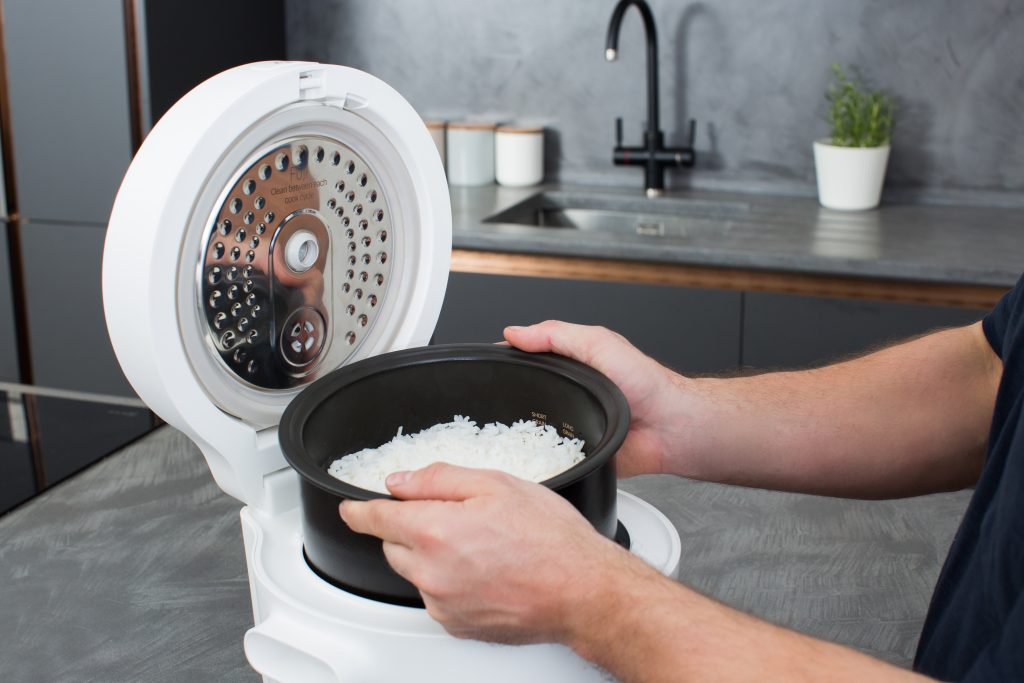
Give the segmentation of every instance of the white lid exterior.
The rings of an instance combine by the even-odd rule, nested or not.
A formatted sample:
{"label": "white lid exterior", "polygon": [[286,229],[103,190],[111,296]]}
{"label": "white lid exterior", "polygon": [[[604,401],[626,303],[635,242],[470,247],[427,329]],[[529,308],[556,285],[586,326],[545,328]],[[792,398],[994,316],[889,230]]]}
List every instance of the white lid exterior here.
{"label": "white lid exterior", "polygon": [[282,411],[297,390],[248,393],[217,384],[196,344],[202,345],[196,320],[186,313],[194,296],[194,253],[201,231],[226,177],[252,150],[300,129],[340,136],[350,131],[403,190],[396,194],[403,226],[410,235],[401,261],[393,265],[402,275],[398,292],[387,300],[373,335],[362,344],[353,359],[427,343],[436,323],[447,282],[451,252],[451,208],[443,169],[426,126],[409,104],[383,81],[348,67],[294,62],[266,62],[237,67],[211,78],[183,97],[152,129],[129,168],[115,202],[106,237],[102,278],[105,315],[115,354],[135,391],[166,422],[186,433],[200,446],[221,489],[247,504],[260,507],[264,498],[264,476],[287,466],[278,446],[276,425]]}

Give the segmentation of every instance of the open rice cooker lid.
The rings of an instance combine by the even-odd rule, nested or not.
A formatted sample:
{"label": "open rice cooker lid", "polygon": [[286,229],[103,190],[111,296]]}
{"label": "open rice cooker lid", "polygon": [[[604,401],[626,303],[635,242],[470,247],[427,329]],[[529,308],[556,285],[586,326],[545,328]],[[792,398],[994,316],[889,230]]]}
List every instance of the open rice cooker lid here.
{"label": "open rice cooker lid", "polygon": [[155,412],[199,442],[221,487],[249,503],[260,477],[285,466],[274,438],[264,436],[261,456],[257,435],[275,427],[285,407],[304,386],[344,364],[379,353],[426,343],[435,325],[447,281],[451,248],[451,213],[443,167],[423,121],[398,93],[369,74],[339,66],[292,62],[266,62],[237,67],[213,77],[186,95],[155,125],[130,166],[114,204],[105,245],[103,275],[104,308],[115,353],[133,387]]}

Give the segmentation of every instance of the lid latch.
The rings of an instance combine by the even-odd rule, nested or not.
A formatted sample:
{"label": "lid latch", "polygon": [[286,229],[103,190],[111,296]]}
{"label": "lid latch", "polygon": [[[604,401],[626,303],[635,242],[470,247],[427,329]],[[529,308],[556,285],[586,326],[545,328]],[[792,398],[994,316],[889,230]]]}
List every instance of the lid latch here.
{"label": "lid latch", "polygon": [[325,95],[325,73],[323,69],[314,69],[300,72],[299,77],[299,100],[309,100],[322,99]]}

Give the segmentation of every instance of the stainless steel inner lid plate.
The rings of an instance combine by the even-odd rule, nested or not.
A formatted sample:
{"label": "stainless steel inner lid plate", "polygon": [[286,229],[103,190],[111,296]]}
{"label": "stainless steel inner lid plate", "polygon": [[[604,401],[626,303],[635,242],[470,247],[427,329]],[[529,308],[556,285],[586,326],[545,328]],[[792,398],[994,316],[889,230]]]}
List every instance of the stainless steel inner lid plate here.
{"label": "stainless steel inner lid plate", "polygon": [[259,151],[237,169],[208,224],[196,270],[195,304],[204,328],[208,348],[232,378],[250,387],[266,390],[291,389],[316,379],[318,369],[330,370],[349,360],[370,332],[387,298],[397,242],[387,195],[372,167],[348,145],[326,137],[308,135],[281,140]]}

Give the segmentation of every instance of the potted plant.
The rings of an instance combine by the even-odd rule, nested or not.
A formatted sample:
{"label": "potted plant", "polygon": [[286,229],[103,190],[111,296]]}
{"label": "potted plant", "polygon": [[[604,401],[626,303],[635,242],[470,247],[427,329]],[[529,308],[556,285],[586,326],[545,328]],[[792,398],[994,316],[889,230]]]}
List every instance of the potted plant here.
{"label": "potted plant", "polygon": [[892,97],[879,92],[869,92],[859,83],[848,78],[840,64],[832,64],[833,80],[825,93],[829,104],[828,119],[831,126],[831,137],[813,142],[819,199],[820,203],[827,208],[843,210],[864,210],[878,206],[890,150],[894,105]]}

